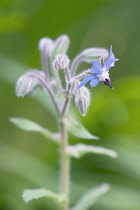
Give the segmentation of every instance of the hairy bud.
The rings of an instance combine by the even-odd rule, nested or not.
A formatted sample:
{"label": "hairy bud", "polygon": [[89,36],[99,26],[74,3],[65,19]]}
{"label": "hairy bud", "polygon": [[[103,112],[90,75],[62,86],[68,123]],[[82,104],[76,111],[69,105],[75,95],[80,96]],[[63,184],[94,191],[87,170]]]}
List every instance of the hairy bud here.
{"label": "hairy bud", "polygon": [[74,96],[77,92],[77,88],[80,83],[80,81],[76,79],[74,79],[72,78],[70,82],[70,86],[69,93],[71,96],[73,94]]}
{"label": "hairy bud", "polygon": [[17,97],[23,97],[27,94],[28,94],[39,84],[40,84],[36,76],[37,75],[41,75],[39,76],[43,75],[42,72],[40,72],[36,70],[33,70],[29,71],[20,77],[17,82],[16,87],[16,93]]}
{"label": "hairy bud", "polygon": [[75,103],[78,109],[82,116],[86,116],[87,111],[90,104],[90,94],[89,90],[85,87],[80,88],[82,89],[76,91],[75,98]]}
{"label": "hairy bud", "polygon": [[41,52],[44,51],[45,53],[46,55],[46,53],[50,54],[52,50],[54,44],[52,40],[53,39],[47,38],[43,37],[45,38],[40,39],[39,44],[39,48]]}
{"label": "hairy bud", "polygon": [[62,53],[63,54],[67,53],[68,48],[70,43],[69,37],[66,35],[62,35],[60,36],[56,39],[56,40],[54,44],[54,47],[52,53],[53,58],[57,55]]}
{"label": "hairy bud", "polygon": [[67,55],[63,54],[60,54],[56,56],[54,62],[53,61],[53,66],[56,70],[63,69],[67,68],[69,65],[69,59]]}
{"label": "hairy bud", "polygon": [[87,103],[86,98],[82,97],[75,97],[75,103],[78,108],[79,112],[84,116],[86,115],[87,107]]}
{"label": "hairy bud", "polygon": [[82,52],[83,56],[83,60],[87,62],[95,61],[97,60],[98,62],[101,58],[102,57],[107,58],[109,55],[109,53],[107,49],[101,48],[91,48],[87,49]]}

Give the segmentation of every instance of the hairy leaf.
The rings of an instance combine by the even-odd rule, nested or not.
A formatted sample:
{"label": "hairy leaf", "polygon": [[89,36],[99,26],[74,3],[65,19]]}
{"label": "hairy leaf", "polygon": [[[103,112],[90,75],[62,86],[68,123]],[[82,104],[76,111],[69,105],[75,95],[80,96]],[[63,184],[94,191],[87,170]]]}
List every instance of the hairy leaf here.
{"label": "hairy leaf", "polygon": [[50,198],[56,201],[60,202],[64,201],[64,195],[62,194],[57,194],[49,190],[45,189],[33,189],[35,190],[31,189],[26,189],[25,191],[24,189],[22,196],[23,200],[27,203],[32,200],[35,199],[42,198],[40,197],[45,197]]}
{"label": "hairy leaf", "polygon": [[51,139],[51,140],[58,141],[59,139],[59,134],[52,133],[52,132],[36,123],[28,119],[22,118],[11,118],[9,119],[10,121],[11,122],[19,128],[26,131],[39,132],[45,136]]}
{"label": "hairy leaf", "polygon": [[90,139],[94,139],[98,140],[99,139],[98,137],[91,134],[90,133],[87,129],[86,129],[78,122],[74,119],[67,117],[66,116],[63,120],[63,121],[67,128],[70,133],[79,138]]}
{"label": "hairy leaf", "polygon": [[84,144],[77,144],[73,146],[68,146],[67,151],[68,155],[73,156],[71,157],[79,158],[88,153],[94,153],[98,154],[107,155],[111,157],[115,158],[117,157],[117,153],[113,150],[108,149],[101,147],[97,146],[93,146]]}

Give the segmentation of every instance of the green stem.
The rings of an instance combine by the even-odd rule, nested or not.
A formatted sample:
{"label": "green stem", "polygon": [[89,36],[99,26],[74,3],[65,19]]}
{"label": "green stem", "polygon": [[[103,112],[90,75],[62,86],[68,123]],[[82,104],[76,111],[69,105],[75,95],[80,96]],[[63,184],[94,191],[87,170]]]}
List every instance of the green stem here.
{"label": "green stem", "polygon": [[54,69],[54,67],[52,67],[53,73],[55,79],[57,84],[57,89],[58,89],[60,93],[61,91],[62,93],[63,89],[60,78],[58,70]]}
{"label": "green stem", "polygon": [[[61,209],[64,210],[68,210],[69,208],[69,184],[70,180],[69,176],[70,172],[70,159],[68,155],[67,156],[68,138],[68,134],[67,130],[63,121],[63,117],[64,117],[68,110],[71,97],[69,94],[64,103],[61,114],[61,122],[60,126],[61,132],[61,166],[61,191],[65,196],[66,201],[61,204]],[[71,76],[70,72],[68,68],[65,68],[66,77],[66,81],[67,85],[66,89],[68,92],[69,93],[70,85],[69,81],[70,83]]]}
{"label": "green stem", "polygon": [[70,160],[67,154],[68,138],[68,136],[66,128],[63,122],[62,121],[60,125],[61,133],[61,163],[60,161],[61,167],[61,191],[65,196],[66,201],[61,204],[61,209],[64,210],[68,210],[69,206],[69,176],[70,164]]}

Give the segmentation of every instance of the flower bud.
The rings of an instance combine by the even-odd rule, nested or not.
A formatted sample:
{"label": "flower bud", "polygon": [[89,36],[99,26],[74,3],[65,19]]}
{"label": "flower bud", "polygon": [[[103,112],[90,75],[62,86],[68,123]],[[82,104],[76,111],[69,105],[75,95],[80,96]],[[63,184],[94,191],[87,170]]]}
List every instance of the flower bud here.
{"label": "flower bud", "polygon": [[87,109],[87,105],[86,98],[82,97],[75,97],[75,103],[78,108],[78,109],[82,116],[85,116],[86,114]]}
{"label": "flower bud", "polygon": [[80,82],[78,79],[72,78],[70,82],[70,86],[69,93],[71,95],[76,95],[77,93],[77,87],[79,86]]}
{"label": "flower bud", "polygon": [[87,49],[82,52],[83,58],[83,60],[87,62],[96,61],[100,61],[101,57],[107,58],[109,55],[109,54],[108,50],[107,50],[103,48],[89,48]]}
{"label": "flower bud", "polygon": [[39,43],[39,47],[40,51],[45,51],[45,55],[47,52],[50,54],[52,50],[53,46],[53,42],[52,39],[48,38],[43,37],[45,38],[40,39]]}
{"label": "flower bud", "polygon": [[87,102],[87,106],[91,105],[90,104],[90,101],[91,97],[90,96],[90,92],[88,88],[84,86],[83,86],[81,90],[81,93],[83,97],[86,97]]}
{"label": "flower bud", "polygon": [[57,55],[62,53],[63,54],[67,53],[68,48],[70,43],[69,37],[66,35],[62,35],[60,36],[56,39],[56,40],[54,44],[54,47],[52,53],[53,58]]}
{"label": "flower bud", "polygon": [[67,55],[63,54],[60,54],[56,56],[54,62],[53,61],[53,66],[56,70],[63,69],[67,68],[69,65],[69,59]]}
{"label": "flower bud", "polygon": [[29,71],[20,77],[17,82],[16,87],[16,93],[17,97],[24,97],[25,95],[30,93],[39,83],[38,79],[36,78],[36,74],[40,75],[41,77],[42,73],[43,72],[36,71],[34,70],[32,71],[33,70]]}
{"label": "flower bud", "polygon": [[89,90],[85,87],[80,88],[82,89],[76,91],[75,99],[75,103],[78,109],[82,116],[85,116],[87,112],[88,108],[90,104],[90,94]]}

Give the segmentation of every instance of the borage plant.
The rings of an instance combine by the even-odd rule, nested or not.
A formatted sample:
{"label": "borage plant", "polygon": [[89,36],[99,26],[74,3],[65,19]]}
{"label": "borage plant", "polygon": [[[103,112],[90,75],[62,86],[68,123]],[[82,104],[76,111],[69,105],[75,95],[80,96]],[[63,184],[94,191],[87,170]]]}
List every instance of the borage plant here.
{"label": "borage plant", "polygon": [[[41,197],[48,197],[58,202],[60,210],[86,210],[90,208],[98,198],[106,192],[110,187],[108,183],[104,183],[97,187],[93,188],[82,197],[75,206],[70,208],[69,205],[70,197],[69,199],[70,183],[70,160],[72,157],[79,158],[88,153],[94,153],[107,155],[114,158],[118,156],[115,151],[101,147],[84,144],[82,143],[74,145],[69,145],[68,136],[68,132],[70,132],[78,138],[91,139],[99,140],[97,139],[99,138],[93,135],[71,116],[69,114],[69,110],[71,103],[74,99],[76,105],[81,115],[85,116],[90,104],[90,91],[84,85],[90,81],[91,88],[95,86],[100,82],[101,82],[113,88],[111,82],[109,75],[109,69],[114,66],[116,60],[112,50],[112,45],[110,48],[110,54],[105,48],[90,48],[83,51],[71,62],[66,54],[70,43],[69,39],[67,35],[62,35],[54,41],[49,38],[42,38],[39,43],[39,49],[41,53],[42,67],[43,71],[32,69],[29,70],[18,79],[16,86],[16,95],[19,97],[23,97],[26,95],[31,93],[37,86],[41,86],[43,91],[47,91],[51,99],[55,109],[58,126],[59,130],[56,134],[43,127],[27,119],[19,118],[10,118],[11,121],[20,128],[29,131],[37,131],[43,133],[50,140],[52,140],[57,143],[60,148],[60,179],[61,187],[60,192],[56,193],[48,189],[26,189],[23,193],[23,199],[26,203],[33,199],[37,199]],[[79,64],[84,61],[85,62],[92,63],[92,68],[84,71],[79,74],[75,74]],[[63,70],[65,76],[63,80],[60,77],[59,70]]]}

